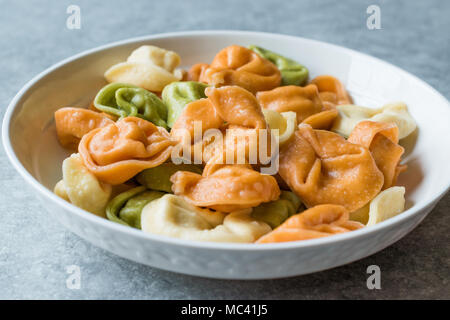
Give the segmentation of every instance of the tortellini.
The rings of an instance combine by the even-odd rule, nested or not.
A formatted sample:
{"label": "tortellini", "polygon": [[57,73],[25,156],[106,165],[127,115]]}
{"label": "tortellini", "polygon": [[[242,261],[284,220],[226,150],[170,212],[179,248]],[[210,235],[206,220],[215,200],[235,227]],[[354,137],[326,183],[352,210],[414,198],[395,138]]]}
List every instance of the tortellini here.
{"label": "tortellini", "polygon": [[53,191],[56,195],[65,200],[69,202],[70,202],[70,198],[68,196],[63,180],[61,180],[56,183],[56,184]]}
{"label": "tortellini", "polygon": [[270,91],[258,92],[256,96],[258,101],[262,108],[280,112],[280,113],[290,111],[295,112],[297,116],[297,122],[310,124],[315,129],[328,129],[332,124],[338,113],[334,108],[330,109],[325,108],[321,101],[317,87],[314,85],[309,85],[304,87],[294,86],[287,86],[279,87]]}
{"label": "tortellini", "polygon": [[317,87],[313,85],[309,85],[304,87],[294,86],[287,86],[279,87],[269,91],[258,92],[256,96],[258,101],[262,108],[280,112],[284,112],[291,111],[296,113],[298,123],[300,123],[307,118],[312,115],[322,111],[323,107],[318,92]]}
{"label": "tortellini", "polygon": [[57,134],[59,141],[62,146],[67,148],[76,149],[83,135],[94,129],[103,127],[114,122],[104,114],[87,109],[66,107],[57,110],[54,114]]}
{"label": "tortellini", "polygon": [[270,226],[251,217],[250,210],[243,210],[230,213],[226,215],[220,212],[201,208],[194,206],[186,201],[182,198],[171,194],[167,194],[157,200],[151,202],[146,205],[142,211],[141,222],[143,231],[151,233],[189,240],[223,242],[253,242],[263,235],[271,231]]}
{"label": "tortellini", "polygon": [[268,109],[262,109],[266,121],[268,124],[270,129],[277,129],[279,133],[279,142],[280,146],[286,143],[293,135],[297,127],[297,118],[296,113],[291,111],[279,113],[275,111]]}
{"label": "tortellini", "polygon": [[[231,155],[235,158],[237,164],[239,158],[251,160],[253,165],[256,162],[260,163],[261,158],[271,156],[271,133],[269,129],[263,113],[254,95],[248,91],[237,86],[228,86],[220,88],[207,88],[206,94],[214,106],[217,112],[226,124],[226,133],[224,139],[224,145],[218,147],[220,148],[215,154],[220,156],[221,152],[226,152],[227,156]],[[260,138],[264,137],[267,144],[260,143]]]}
{"label": "tortellini", "polygon": [[250,45],[249,48],[268,60],[275,64],[281,72],[282,80],[281,85],[295,85],[299,86],[304,85],[307,80],[308,76],[308,69],[302,65],[291,59],[287,58],[269,50],[254,45]]}
{"label": "tortellini", "polygon": [[324,130],[329,130],[332,125],[338,114],[338,111],[335,109],[331,109],[329,110],[325,110],[321,112],[312,115],[304,120],[304,121],[301,123],[310,125],[313,129]]}
{"label": "tortellini", "polygon": [[362,146],[348,142],[338,134],[328,131],[312,129],[309,125],[301,124],[295,133],[294,138],[280,149],[280,163],[279,174],[283,179],[308,207],[323,204],[336,204],[344,206],[348,211],[354,211],[362,207],[376,196],[382,188],[384,180],[383,174],[378,168],[369,150]]}
{"label": "tortellini", "polygon": [[106,215],[109,220],[122,224],[136,228],[141,229],[141,213],[146,204],[163,196],[164,193],[156,191],[148,190],[143,186],[139,186],[122,193],[113,198],[108,204],[106,208]]}
{"label": "tortellini", "polygon": [[200,77],[209,66],[207,63],[197,63],[190,68],[187,74],[187,80],[190,81],[200,81]]}
{"label": "tortellini", "polygon": [[104,75],[109,83],[98,92],[88,109],[62,108],[55,112],[56,131],[61,145],[79,151],[63,161],[63,179],[54,186],[54,194],[83,209],[114,222],[150,233],[187,240],[252,243],[271,243],[319,238],[355,230],[381,222],[405,210],[405,188],[396,186],[397,177],[407,166],[400,163],[404,150],[398,142],[416,130],[416,124],[404,103],[392,103],[375,110],[354,105],[342,81],[330,75],[321,75],[308,82],[309,72],[306,67],[273,51],[253,45],[246,47],[231,45],[219,51],[210,64],[196,63],[186,72],[179,68],[181,58],[176,52],[145,44],[133,51],[126,60],[109,68]]}
{"label": "tortellini", "polygon": [[167,125],[171,128],[175,122],[182,112],[185,106],[189,103],[202,98],[207,98],[204,92],[208,85],[199,82],[191,81],[184,81],[182,82],[174,82],[166,86],[162,92],[162,97],[163,101],[167,106],[168,110],[167,121]]}
{"label": "tortellini", "polygon": [[333,106],[345,104],[351,104],[352,100],[350,96],[346,90],[343,84],[336,78],[332,76],[328,75],[321,75],[313,79],[310,83],[316,85],[318,89],[320,98],[321,98],[325,105],[329,108]]}
{"label": "tortellini", "polygon": [[143,170],[157,166],[163,163],[170,157],[173,146],[175,142],[171,140],[169,134],[164,128],[155,126],[150,122],[140,118],[134,117],[127,117],[105,127],[97,129],[91,131],[82,138],[78,148],[80,154],[86,167],[102,181],[115,185],[123,183],[130,179]]}
{"label": "tortellini", "polygon": [[154,92],[161,92],[165,86],[172,82],[180,81],[183,75],[182,70],[176,68],[180,63],[180,58],[178,54],[174,52],[153,46],[145,45],[134,50],[128,58],[126,62],[119,63],[111,67],[106,71],[104,76],[108,82],[119,82],[132,84]]}
{"label": "tortellini", "polygon": [[196,173],[201,174],[202,170],[199,166],[191,164],[179,164],[179,165],[172,163],[164,163],[156,167],[147,169],[143,171],[136,176],[137,181],[142,185],[146,186],[149,189],[163,191],[168,193],[172,192],[172,183],[170,180],[171,176],[178,171],[187,171]]}
{"label": "tortellini", "polygon": [[355,126],[348,139],[349,142],[362,145],[365,148],[369,149],[379,169],[384,174],[384,180],[383,189],[385,189],[395,185],[398,175],[407,169],[405,165],[400,165],[400,160],[405,149],[398,144],[398,127],[393,123],[387,123],[368,121],[362,121]]}
{"label": "tortellini", "polygon": [[238,126],[259,129],[263,129],[268,128],[263,114],[261,108],[256,99],[249,91],[237,86],[225,86],[227,87],[215,88],[211,87],[206,89],[206,94],[214,106],[217,112],[224,122]]}
{"label": "tortellini", "polygon": [[406,104],[399,102],[385,105],[378,109],[374,109],[353,105],[342,105],[335,107],[339,110],[339,114],[331,130],[340,134],[347,138],[356,125],[360,122],[366,120],[378,122],[394,122],[397,126],[399,130],[399,139],[403,139],[412,133],[416,128],[416,123],[408,111]]}
{"label": "tortellini", "polygon": [[172,127],[170,135],[181,142],[186,134],[189,140],[188,142],[193,142],[194,138],[194,125],[197,120],[201,124],[202,134],[209,129],[220,128],[224,122],[215,108],[210,99],[201,99],[190,103],[186,106]]}
{"label": "tortellini", "polygon": [[190,172],[182,171],[176,172],[170,179],[173,183],[172,190],[177,195],[183,196],[187,201],[196,206],[205,207],[224,212],[230,212],[238,210],[257,206],[262,203],[277,200],[280,194],[280,190],[274,177],[268,175],[264,175],[252,169],[250,165],[216,165],[208,163],[204,170],[202,175]]}
{"label": "tortellini", "polygon": [[268,224],[273,228],[277,227],[282,223],[289,217],[297,213],[298,213],[301,203],[300,199],[292,192],[288,191],[281,191],[280,198],[274,201],[262,204],[254,208],[253,207],[252,216],[257,219],[263,221]]}
{"label": "tortellini", "polygon": [[[174,124],[170,133],[172,138],[179,142],[177,149],[174,153],[179,158],[186,158],[190,161],[194,161],[194,163],[206,163],[214,155],[216,147],[215,144],[210,144],[211,140],[207,138],[206,131],[210,129],[217,129],[221,127],[224,122],[209,99],[201,99],[196,101],[189,103],[182,112]],[[201,124],[201,132],[203,139],[194,145],[195,132],[194,131],[196,122]],[[199,146],[202,152],[199,156],[195,151]]]}
{"label": "tortellini", "polygon": [[369,213],[369,218],[367,224],[368,226],[376,224],[392,217],[404,211],[405,207],[405,187],[396,186],[387,189],[383,191],[372,200],[370,204]]}
{"label": "tortellini", "polygon": [[325,204],[315,206],[299,214],[294,215],[288,219],[281,225],[271,232],[260,238],[256,243],[268,243],[294,241],[305,240],[330,236],[334,234],[344,233],[362,228],[364,225],[358,222],[349,220],[349,215],[348,211],[345,207],[338,205]]}
{"label": "tortellini", "polygon": [[133,85],[122,83],[112,83],[101,89],[96,96],[94,102],[95,108],[106,113],[122,118],[129,116],[139,117],[152,122],[156,125],[167,129],[166,119],[167,121],[168,111],[166,105],[153,93]]}
{"label": "tortellini", "polygon": [[271,62],[249,49],[236,45],[232,45],[221,50],[215,57],[210,65],[206,67],[204,64],[199,65],[194,65],[195,72],[191,71],[191,74],[199,73],[198,81],[207,83],[216,87],[230,85],[237,85],[253,93],[266,90],[270,90],[279,86],[281,82],[281,74],[277,67]]}
{"label": "tortellini", "polygon": [[62,166],[63,174],[63,180],[57,183],[54,192],[58,195],[65,199],[69,199],[72,204],[96,215],[104,217],[105,215],[105,208],[111,195],[112,189],[111,185],[99,181],[96,176],[91,173],[84,165],[82,160],[78,154],[72,154],[69,158],[65,159]]}
{"label": "tortellini", "polygon": [[368,226],[373,225],[388,219],[404,211],[405,207],[405,188],[400,186],[393,186],[379,193],[371,202],[355,212],[350,213],[350,219],[360,222]]}

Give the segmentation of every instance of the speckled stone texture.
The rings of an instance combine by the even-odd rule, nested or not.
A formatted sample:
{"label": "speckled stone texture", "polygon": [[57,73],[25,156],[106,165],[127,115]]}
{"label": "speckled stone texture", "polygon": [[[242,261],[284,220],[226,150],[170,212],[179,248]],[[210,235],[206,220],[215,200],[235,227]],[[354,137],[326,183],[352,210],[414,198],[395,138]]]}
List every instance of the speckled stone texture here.
{"label": "speckled stone texture", "polygon": [[[445,96],[450,99],[450,1],[378,1],[374,0],[336,1],[250,1],[244,0],[222,1],[188,0],[168,1],[127,1],[123,0],[97,1],[34,1],[0,0],[0,113],[1,117],[15,93],[36,74],[60,60],[87,49],[125,38],[172,31],[215,29],[253,30],[288,34],[316,39],[348,47],[386,60],[418,76],[433,86]],[[336,269],[290,279],[259,281],[224,281],[191,277],[158,270],[125,260],[95,247],[74,235],[52,220],[35,198],[32,191],[10,165],[1,147],[0,156],[0,299],[209,299],[344,299],[349,298],[372,299],[426,298],[449,299],[450,259],[449,251],[450,194],[446,195],[420,226],[400,241],[379,253],[360,261]],[[366,268],[373,263],[381,267],[381,290],[368,290],[366,286]],[[81,30],[67,30],[66,25],[66,9],[72,3],[81,7]],[[368,30],[366,26],[366,9],[371,3],[381,7],[381,30]],[[73,264],[81,266],[81,290],[66,289],[66,267]]]}

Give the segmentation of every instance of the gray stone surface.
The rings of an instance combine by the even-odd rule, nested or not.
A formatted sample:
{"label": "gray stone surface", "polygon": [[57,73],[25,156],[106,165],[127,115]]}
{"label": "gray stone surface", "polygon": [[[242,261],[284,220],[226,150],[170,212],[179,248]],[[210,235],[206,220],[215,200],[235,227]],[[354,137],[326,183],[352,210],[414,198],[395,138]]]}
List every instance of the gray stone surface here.
{"label": "gray stone surface", "polygon": [[[302,36],[346,46],[386,60],[419,76],[450,99],[450,32],[450,1],[332,1],[204,1],[134,1],[34,1],[0,0],[0,116],[14,95],[30,78],[56,62],[84,50],[114,41],[131,37],[178,30],[231,29],[266,31]],[[25,298],[30,299],[168,299],[191,298],[267,299],[404,298],[449,298],[450,258],[449,254],[450,194],[446,195],[429,216],[417,229],[395,244],[381,252],[363,260],[333,270],[289,279],[262,281],[223,281],[190,277],[158,270],[122,259],[95,247],[67,231],[48,216],[31,191],[10,165],[1,147],[0,161],[0,298],[9,299]],[[382,289],[373,291],[366,289],[366,267],[372,264],[380,265],[382,273]],[[382,30],[369,31],[366,27],[366,8],[371,4],[378,4],[381,8]],[[69,4],[78,4],[81,8],[82,30],[67,30],[66,25],[66,9]],[[66,289],[66,265],[80,265],[82,273],[82,286],[80,290]]]}

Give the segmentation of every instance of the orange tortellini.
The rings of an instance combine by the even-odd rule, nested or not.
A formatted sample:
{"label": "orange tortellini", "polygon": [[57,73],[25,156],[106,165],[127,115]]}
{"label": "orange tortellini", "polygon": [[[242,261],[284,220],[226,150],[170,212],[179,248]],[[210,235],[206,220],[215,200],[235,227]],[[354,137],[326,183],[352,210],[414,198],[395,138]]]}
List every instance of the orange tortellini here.
{"label": "orange tortellini", "polygon": [[82,138],[78,149],[81,156],[86,167],[102,181],[115,185],[123,183],[145,169],[154,167],[163,163],[169,158],[174,143],[170,138],[168,133],[164,128],[156,126],[150,122],[136,117],[127,117],[105,127],[97,129],[91,131]]}
{"label": "orange tortellini", "polygon": [[256,243],[268,243],[305,240],[324,237],[356,230],[365,226],[358,222],[349,220],[349,212],[345,207],[338,205],[324,204],[315,206],[299,214],[290,217],[282,224],[271,232],[261,237]]}
{"label": "orange tortellini", "polygon": [[362,121],[355,126],[348,139],[348,141],[356,144],[359,144],[369,149],[378,167],[384,176],[383,190],[395,185],[398,175],[407,169],[405,165],[400,165],[400,159],[405,149],[398,144],[398,126],[394,123],[388,123],[368,121]]}
{"label": "orange tortellini", "polygon": [[213,209],[224,212],[229,212],[257,206],[262,203],[277,200],[280,194],[280,190],[274,177],[268,175],[264,175],[252,169],[250,165],[227,165],[217,164],[210,162],[205,168],[202,175],[190,172],[182,171],[177,172],[170,178],[173,184],[172,189],[175,194],[182,196],[189,202],[197,206]]}
{"label": "orange tortellini", "polygon": [[350,96],[346,90],[343,84],[336,78],[332,76],[328,75],[321,75],[313,79],[310,83],[316,85],[318,89],[320,97],[324,103],[330,107],[331,106],[347,104],[351,104],[352,100]]}
{"label": "orange tortellini", "polygon": [[[244,162],[252,154],[259,158],[258,142],[260,137],[259,129],[269,129],[266,120],[260,106],[255,97],[249,91],[237,86],[226,86],[219,88],[210,87],[206,89],[205,93],[208,98],[195,101],[188,104],[183,111],[173,126],[171,136],[177,140],[188,145],[189,151],[194,149],[195,122],[201,122],[201,135],[210,129],[214,129],[221,130],[224,136],[221,140],[215,140],[213,144],[209,145],[207,139],[202,139],[200,148],[203,153],[203,162],[206,163],[215,155],[227,153],[227,155],[236,158],[242,157]],[[269,130],[262,132],[268,145],[267,149],[260,152],[269,158],[271,152],[270,147],[271,138]]]}
{"label": "orange tortellini", "polygon": [[336,204],[344,206],[348,211],[353,211],[363,206],[376,196],[380,191],[384,182],[383,174],[378,168],[369,150],[362,146],[348,142],[338,134],[322,130],[314,130],[309,125],[301,124],[292,141],[280,149],[280,165],[279,174],[289,186],[302,200],[309,207],[321,204]]}
{"label": "orange tortellini", "polygon": [[107,115],[86,109],[66,107],[60,109],[55,112],[55,121],[57,133],[59,141],[63,147],[76,149],[82,137],[87,133],[94,129],[103,127],[110,124],[115,123]]}
{"label": "orange tortellini", "polygon": [[[219,147],[218,153],[225,151],[228,156],[232,156],[237,162],[240,157],[241,162],[253,156],[255,161],[259,161],[262,156],[268,156],[270,153],[271,141],[270,132],[263,113],[255,97],[248,91],[237,86],[229,86],[216,89],[210,88],[206,89],[206,94],[211,101],[220,116],[226,124],[226,132],[224,138],[224,145]],[[263,144],[259,144],[260,138],[266,141],[266,150],[258,150]]]}
{"label": "orange tortellini", "polygon": [[281,85],[281,74],[277,67],[271,62],[253,51],[244,47],[233,45],[221,50],[214,58],[210,65],[201,64],[192,66],[190,73],[190,79],[197,81],[204,82],[214,86],[235,85],[242,87],[253,93],[260,91],[270,90]]}
{"label": "orange tortellini", "polygon": [[258,101],[262,108],[273,110],[279,112],[284,112],[291,111],[296,113],[298,123],[300,123],[310,116],[322,111],[323,106],[316,86],[310,85],[303,87],[290,85],[276,88],[272,90],[259,92],[256,95]]}
{"label": "orange tortellini", "polygon": [[268,91],[258,92],[256,96],[261,107],[279,112],[291,111],[296,113],[298,123],[306,123],[317,129],[329,129],[333,123],[339,112],[333,108],[326,108],[321,99],[316,85],[308,85],[304,87],[292,86],[284,86]]}

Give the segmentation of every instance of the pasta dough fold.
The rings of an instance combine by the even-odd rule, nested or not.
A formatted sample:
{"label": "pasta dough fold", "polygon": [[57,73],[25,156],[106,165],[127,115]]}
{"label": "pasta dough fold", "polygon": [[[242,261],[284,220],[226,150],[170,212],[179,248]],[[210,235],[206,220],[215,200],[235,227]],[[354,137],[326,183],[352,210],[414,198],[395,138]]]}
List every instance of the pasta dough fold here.
{"label": "pasta dough fold", "polygon": [[199,74],[198,80],[215,86],[236,85],[241,87],[253,93],[259,91],[270,90],[280,85],[281,81],[281,74],[277,67],[271,62],[249,49],[237,45],[233,45],[223,49],[216,55],[211,64],[207,68],[204,64],[198,65],[194,65],[191,74]]}
{"label": "pasta dough fold", "polygon": [[58,140],[63,147],[76,149],[82,137],[87,133],[94,129],[103,127],[113,123],[115,123],[105,115],[101,113],[85,109],[79,108],[66,107],[57,110],[54,115]]}
{"label": "pasta dough fold", "polygon": [[102,181],[115,185],[123,183],[131,178],[143,170],[157,166],[163,163],[169,158],[173,146],[175,142],[171,140],[167,131],[161,127],[157,127],[150,122],[136,117],[127,117],[105,127],[93,130],[83,137],[79,145],[79,152],[86,167]]}
{"label": "pasta dough fold", "polygon": [[265,222],[258,221],[251,217],[250,210],[243,210],[230,213],[226,215],[221,212],[198,208],[187,202],[183,198],[168,194],[161,198],[146,205],[143,210],[141,220],[142,226],[142,230],[146,232],[189,240],[223,242],[253,242],[261,236],[271,231],[271,228]]}
{"label": "pasta dough fold", "polygon": [[276,53],[260,47],[252,45],[248,48],[259,54],[259,55],[275,64],[281,72],[282,80],[281,85],[285,86],[288,85],[295,85],[299,86],[304,85],[307,80],[308,76],[308,69],[302,65],[291,59],[285,57]]}
{"label": "pasta dough fold", "polygon": [[166,121],[168,112],[165,104],[153,93],[133,85],[121,83],[113,83],[106,86],[99,91],[94,100],[94,105],[96,109],[120,118],[123,118],[128,116],[139,117],[152,122],[156,125],[167,129]]}
{"label": "pasta dough fold", "polygon": [[150,91],[161,92],[166,85],[172,82],[181,80],[183,75],[181,70],[176,68],[180,63],[180,56],[174,52],[153,46],[145,45],[134,50],[128,58],[126,62],[119,63],[109,68],[104,75],[108,82],[119,82],[132,84],[141,87]]}
{"label": "pasta dough fold", "polygon": [[352,100],[350,96],[346,90],[343,84],[336,78],[332,76],[328,75],[321,75],[313,79],[310,83],[316,85],[318,89],[320,98],[321,98],[325,105],[329,108],[336,105],[351,104]]}
{"label": "pasta dough fold", "polygon": [[362,121],[355,126],[348,139],[348,141],[356,144],[359,144],[368,149],[369,149],[379,169],[384,174],[384,182],[383,189],[386,189],[394,185],[395,185],[398,175],[402,172],[406,170],[406,165],[400,165],[400,161],[401,157],[404,152],[404,148],[398,145],[398,127],[393,123],[387,123],[368,121]]}
{"label": "pasta dough fold", "polygon": [[301,124],[290,142],[282,147],[280,151],[280,165],[279,174],[283,179],[308,207],[323,204],[337,204],[346,207],[349,211],[353,211],[363,206],[376,196],[380,191],[384,181],[383,175],[378,168],[368,149],[359,145],[348,142],[338,134],[332,132],[312,129],[309,125]]}
{"label": "pasta dough fold", "polygon": [[356,230],[365,226],[358,222],[349,220],[349,213],[345,207],[338,205],[324,204],[315,206],[299,214],[292,216],[276,229],[260,238],[256,243],[267,243],[293,241],[305,240],[324,237]]}

